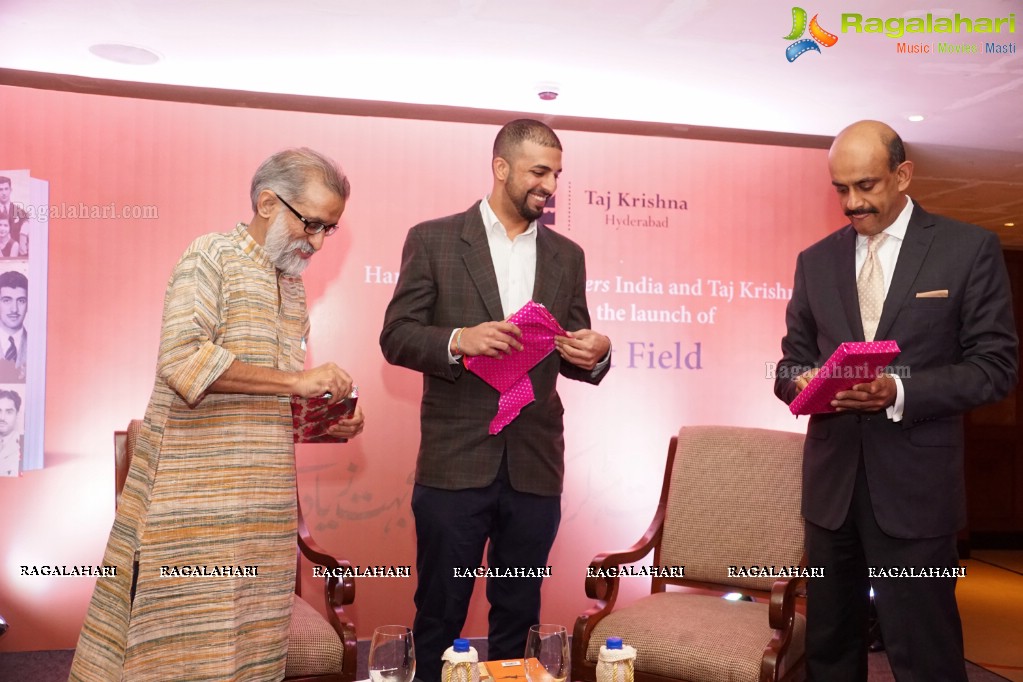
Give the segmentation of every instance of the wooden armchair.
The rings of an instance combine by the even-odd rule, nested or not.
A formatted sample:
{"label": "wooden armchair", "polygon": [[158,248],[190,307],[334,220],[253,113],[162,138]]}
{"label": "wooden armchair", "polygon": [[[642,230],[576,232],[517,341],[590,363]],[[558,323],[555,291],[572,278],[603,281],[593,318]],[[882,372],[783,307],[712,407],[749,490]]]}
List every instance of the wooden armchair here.
{"label": "wooden armchair", "polygon": [[[635,682],[761,682],[803,679],[805,618],[795,607],[806,578],[750,577],[748,568],[775,567],[779,570],[803,565],[803,520],[800,514],[802,435],[751,428],[700,426],[683,428],[670,442],[661,497],[653,520],[643,537],[627,550],[600,554],[592,560],[585,585],[586,594],[597,602],[576,620],[572,644],[572,670],[576,679],[594,681],[599,649],[607,637],[617,636],[636,648]],[[659,576],[651,577],[651,594],[616,609],[620,578],[611,574],[651,553]],[[735,591],[756,601],[728,601],[721,596]],[[684,577],[663,577],[675,566],[684,566]]]}
{"label": "wooden armchair", "polygon": [[[335,569],[351,568],[350,563],[329,555],[315,543],[308,529],[299,503],[297,509],[297,564],[295,592],[289,632],[289,647],[285,675],[286,682],[352,682],[356,676],[357,654],[357,639],[354,625],[344,612],[343,606],[353,603],[355,594],[354,579],[349,576],[340,578],[332,575],[325,578],[324,597],[327,616],[325,620],[301,595],[302,557],[335,573]],[[115,506],[118,501],[127,477],[135,444],[142,425],[141,420],[132,420],[127,431],[115,431]]]}

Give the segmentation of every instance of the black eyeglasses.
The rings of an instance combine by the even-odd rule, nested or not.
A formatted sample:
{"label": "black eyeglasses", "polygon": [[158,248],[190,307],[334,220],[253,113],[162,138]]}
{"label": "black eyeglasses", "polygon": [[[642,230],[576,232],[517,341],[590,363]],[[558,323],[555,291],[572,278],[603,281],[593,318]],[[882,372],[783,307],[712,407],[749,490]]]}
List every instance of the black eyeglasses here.
{"label": "black eyeglasses", "polygon": [[338,228],[338,224],[326,225],[322,223],[310,221],[303,216],[285,200],[275,192],[276,197],[303,223],[305,232],[310,235],[315,235],[323,232],[325,236],[329,236],[336,232]]}

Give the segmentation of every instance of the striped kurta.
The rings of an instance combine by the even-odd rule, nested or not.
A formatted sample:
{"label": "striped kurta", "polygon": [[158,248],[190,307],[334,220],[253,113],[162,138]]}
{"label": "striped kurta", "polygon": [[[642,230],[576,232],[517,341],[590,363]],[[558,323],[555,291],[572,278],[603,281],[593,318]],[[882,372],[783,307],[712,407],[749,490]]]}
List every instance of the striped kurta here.
{"label": "striped kurta", "polygon": [[[235,360],[294,372],[303,368],[308,321],[302,279],[281,275],[242,224],[231,233],[201,236],[188,249],[173,271],[166,294],[156,382],[104,557],[104,564],[117,567],[116,577],[99,577],[79,640],[70,679],[84,682],[202,680],[280,680],[284,674],[296,565],[296,491],[292,421],[288,397],[206,393],[209,387]],[[232,576],[195,576],[196,569],[209,572],[230,566]],[[133,562],[138,560],[138,572],[132,601]]]}

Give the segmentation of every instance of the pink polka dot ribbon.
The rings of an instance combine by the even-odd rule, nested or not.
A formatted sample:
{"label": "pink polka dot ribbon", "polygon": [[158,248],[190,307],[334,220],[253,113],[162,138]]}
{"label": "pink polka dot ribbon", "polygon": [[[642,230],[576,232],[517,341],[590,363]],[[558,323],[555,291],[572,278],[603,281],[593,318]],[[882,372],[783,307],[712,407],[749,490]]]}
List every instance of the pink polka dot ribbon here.
{"label": "pink polka dot ribbon", "polygon": [[494,436],[515,419],[524,407],[532,402],[535,398],[528,372],[555,349],[554,337],[567,334],[554,317],[543,305],[530,301],[507,319],[521,329],[522,335],[519,339],[524,348],[499,358],[484,356],[467,357],[464,362],[466,367],[500,392],[497,414],[490,424],[489,433]]}

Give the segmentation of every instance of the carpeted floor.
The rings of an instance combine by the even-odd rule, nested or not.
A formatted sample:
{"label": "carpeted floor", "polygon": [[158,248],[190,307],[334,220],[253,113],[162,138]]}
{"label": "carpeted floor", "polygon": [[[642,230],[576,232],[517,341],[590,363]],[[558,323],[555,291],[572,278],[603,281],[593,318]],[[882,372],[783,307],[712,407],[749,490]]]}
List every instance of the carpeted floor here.
{"label": "carpeted floor", "polygon": [[958,580],[956,594],[963,625],[964,641],[966,657],[981,666],[999,673],[1012,682],[1023,682],[1023,591],[1023,551],[974,550],[970,559],[963,562],[967,569],[967,576]]}
{"label": "carpeted floor", "polygon": [[1015,550],[994,550],[985,549],[981,550],[973,550],[972,554],[972,558],[986,563],[1018,574],[1023,576],[1023,551]]}

